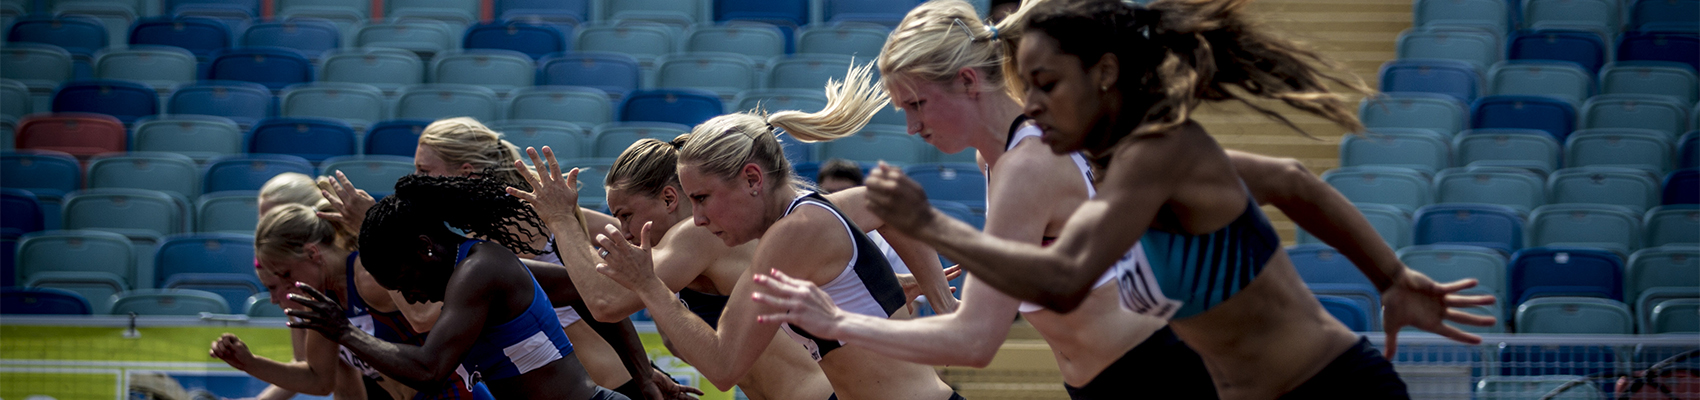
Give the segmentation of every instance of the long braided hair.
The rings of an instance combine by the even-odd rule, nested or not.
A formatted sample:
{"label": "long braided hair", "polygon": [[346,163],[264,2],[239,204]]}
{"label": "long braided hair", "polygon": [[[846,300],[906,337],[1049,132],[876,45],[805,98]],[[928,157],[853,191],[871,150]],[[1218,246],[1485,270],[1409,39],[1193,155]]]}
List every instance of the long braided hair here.
{"label": "long braided hair", "polygon": [[[519,199],[505,194],[506,183],[481,173],[465,177],[410,175],[397,181],[395,194],[382,199],[368,211],[359,236],[362,260],[369,273],[385,287],[424,285],[435,287],[445,284],[448,273],[453,267],[452,257],[446,265],[423,265],[418,255],[425,251],[425,244],[416,239],[421,235],[451,248],[467,239],[449,228],[459,229],[473,236],[486,238],[518,253],[542,254],[543,250],[532,246],[532,242],[549,234],[535,211]],[[434,278],[442,278],[444,282],[419,282]]]}

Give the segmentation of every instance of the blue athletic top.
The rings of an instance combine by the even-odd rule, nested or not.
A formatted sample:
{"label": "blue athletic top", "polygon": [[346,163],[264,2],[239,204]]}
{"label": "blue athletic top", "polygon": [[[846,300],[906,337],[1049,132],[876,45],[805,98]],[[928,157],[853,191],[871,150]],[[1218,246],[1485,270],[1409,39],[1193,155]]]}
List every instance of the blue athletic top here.
{"label": "blue athletic top", "polygon": [[713,328],[717,329],[719,320],[730,299],[730,296],[711,294],[685,288],[678,292],[679,299],[692,313],[698,316]]}
{"label": "blue athletic top", "polygon": [[[565,334],[547,296],[533,277],[533,301],[522,314],[507,322],[497,326],[484,328],[475,342],[463,357],[458,371],[468,383],[482,381],[506,379],[524,374],[571,354],[574,349]],[[456,262],[457,266],[465,259],[471,247],[482,240],[468,240],[459,246]]]}
{"label": "blue athletic top", "polygon": [[[1173,304],[1177,307],[1172,318],[1184,318],[1199,314],[1223,302],[1249,284],[1280,248],[1280,239],[1255,201],[1248,195],[1246,207],[1240,217],[1221,229],[1206,234],[1196,235],[1155,228],[1148,229],[1141,241],[1145,247],[1152,277],[1139,273],[1142,269],[1124,269],[1119,277],[1124,302],[1133,307],[1139,304]],[[1152,280],[1161,290],[1152,290]]]}
{"label": "blue athletic top", "polygon": [[[360,252],[351,252],[346,261],[346,269],[348,300],[347,314],[352,322],[358,318],[357,326],[364,324],[361,328],[377,338],[388,342],[415,345],[423,345],[426,335],[415,330],[399,310],[388,312],[372,310],[365,304],[355,281],[355,263]],[[452,384],[446,384],[436,393],[417,392],[412,400],[492,399],[487,390],[482,388],[481,384],[469,389],[464,381],[451,379]],[[369,378],[380,379],[377,371],[348,352],[344,359],[364,373],[370,370]]]}

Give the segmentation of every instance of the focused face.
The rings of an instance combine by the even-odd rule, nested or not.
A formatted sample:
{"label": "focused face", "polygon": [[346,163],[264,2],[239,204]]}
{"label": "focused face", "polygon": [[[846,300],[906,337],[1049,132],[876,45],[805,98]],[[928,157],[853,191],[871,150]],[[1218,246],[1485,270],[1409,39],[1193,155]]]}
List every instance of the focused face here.
{"label": "focused face", "polygon": [[946,153],[958,153],[968,148],[971,129],[978,125],[980,120],[978,109],[960,81],[954,81],[942,83],[904,77],[895,77],[887,86],[893,104],[904,111],[908,133],[920,136],[923,140]]}
{"label": "focused face", "polygon": [[284,308],[300,308],[295,302],[288,300],[287,295],[293,293],[298,294],[302,293],[292,284],[283,283],[277,275],[271,272],[261,268],[256,268],[255,272],[260,282],[267,290],[271,304],[278,305]]}
{"label": "focused face", "polygon": [[750,195],[750,189],[742,182],[702,173],[696,165],[680,165],[678,172],[686,197],[693,206],[693,220],[695,225],[704,227],[721,239],[729,248],[759,237],[762,229],[760,219],[761,203],[758,197]]}
{"label": "focused face", "polygon": [[1041,32],[1023,34],[1016,56],[1022,79],[1026,82],[1025,113],[1034,120],[1043,131],[1042,139],[1055,153],[1062,154],[1082,150],[1086,136],[1092,132],[1101,106],[1098,87],[1092,81],[1079,57],[1062,53],[1055,39]]}
{"label": "focused face", "polygon": [[442,158],[441,154],[428,146],[421,144],[416,147],[416,153],[414,157],[416,170],[415,173],[422,175],[433,176],[466,176],[459,168],[450,169],[447,162]]}
{"label": "focused face", "polygon": [[[621,189],[608,188],[606,198],[611,213],[625,228],[626,241],[635,243],[640,229],[644,223],[653,222],[646,245],[655,246],[669,229],[680,220],[673,216],[661,194],[654,196],[648,196]],[[673,188],[664,188],[663,191],[674,192]],[[675,195],[675,201],[682,201]]]}
{"label": "focused face", "polygon": [[[443,265],[453,262],[456,249],[451,247],[446,249],[438,247],[434,252],[436,258],[428,258],[411,252],[402,255],[392,268],[377,269],[367,268],[371,275],[380,285],[389,290],[398,291],[408,303],[442,302],[446,295],[447,282],[453,270],[453,265]],[[363,260],[370,253],[362,253]],[[421,246],[427,245],[422,240]]]}
{"label": "focused face", "polygon": [[[312,255],[317,245],[310,243],[307,257],[295,257],[281,256],[269,257],[263,254],[259,255],[260,270],[259,275],[273,275],[278,285],[293,290],[296,283],[306,283],[324,292],[328,283],[325,278],[324,268],[319,262],[314,260]],[[273,290],[272,295],[275,299],[281,292]]]}

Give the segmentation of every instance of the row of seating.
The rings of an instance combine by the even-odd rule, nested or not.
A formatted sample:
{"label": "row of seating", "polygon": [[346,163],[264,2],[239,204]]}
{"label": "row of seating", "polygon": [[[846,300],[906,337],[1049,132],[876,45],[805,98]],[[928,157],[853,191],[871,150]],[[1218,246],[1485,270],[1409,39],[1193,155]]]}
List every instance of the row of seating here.
{"label": "row of seating", "polygon": [[1696,169],[1683,169],[1661,177],[1643,169],[1602,166],[1560,169],[1549,175],[1522,168],[1482,166],[1445,169],[1431,179],[1428,174],[1414,169],[1382,166],[1361,166],[1335,169],[1323,174],[1323,179],[1354,202],[1388,204],[1408,214],[1428,204],[1453,203],[1485,203],[1509,207],[1524,215],[1544,205],[1584,203],[1622,207],[1624,211],[1638,215],[1659,205],[1696,203]]}
{"label": "row of seating", "polygon": [[1691,17],[1700,11],[1700,3],[1692,0],[1538,0],[1415,0],[1413,4],[1413,25],[1418,27],[1439,26],[1463,26],[1480,27],[1490,31],[1505,32],[1519,28],[1564,27],[1581,27],[1613,32],[1625,30],[1644,31],[1700,31],[1700,23]]}
{"label": "row of seating", "polygon": [[1543,176],[1565,168],[1596,167],[1619,167],[1639,169],[1661,176],[1675,170],[1700,166],[1700,130],[1679,137],[1655,130],[1639,128],[1598,128],[1578,130],[1570,133],[1561,141],[1540,130],[1520,128],[1487,128],[1466,130],[1454,137],[1443,136],[1423,128],[1371,128],[1367,133],[1344,136],[1340,146],[1340,162],[1343,167],[1384,166],[1408,168],[1432,175],[1455,167],[1510,167],[1526,169]]}
{"label": "row of seating", "polygon": [[268,293],[257,293],[234,303],[216,293],[193,289],[140,289],[123,291],[109,296],[102,302],[92,302],[77,292],[47,287],[2,287],[0,291],[0,315],[93,315],[98,314],[152,316],[199,316],[204,313],[215,314],[242,314],[254,318],[282,318],[286,316],[278,305],[270,304]]}
{"label": "row of seating", "polygon": [[1416,128],[1432,132],[1444,141],[1451,141],[1458,133],[1472,129],[1531,129],[1543,132],[1559,143],[1564,143],[1572,132],[1589,129],[1644,129],[1659,132],[1673,140],[1688,129],[1700,129],[1700,118],[1689,111],[1700,109],[1693,104],[1675,102],[1666,96],[1643,94],[1607,94],[1592,96],[1579,105],[1551,95],[1495,95],[1478,98],[1468,106],[1441,95],[1417,92],[1392,92],[1360,104],[1360,118],[1370,128]]}
{"label": "row of seating", "polygon": [[[254,240],[250,230],[246,233],[206,233],[169,235],[152,244],[138,245],[122,234],[101,230],[49,230],[26,234],[16,239],[15,262],[4,263],[9,267],[3,273],[6,286],[43,287],[63,289],[79,293],[88,299],[103,300],[114,294],[140,289],[193,289],[215,293],[227,304],[241,304],[250,297],[266,290],[255,275]],[[94,313],[106,313],[106,304],[95,304]],[[148,262],[143,265],[137,262],[145,257]]]}

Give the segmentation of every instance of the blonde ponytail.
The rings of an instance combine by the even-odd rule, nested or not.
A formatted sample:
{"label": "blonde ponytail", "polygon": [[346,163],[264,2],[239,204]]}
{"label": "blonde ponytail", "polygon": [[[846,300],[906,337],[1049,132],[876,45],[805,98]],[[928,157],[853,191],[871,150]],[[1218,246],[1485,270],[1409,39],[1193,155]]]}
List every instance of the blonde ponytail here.
{"label": "blonde ponytail", "polygon": [[807,142],[828,141],[852,135],[861,130],[881,108],[889,104],[889,96],[871,77],[874,64],[870,63],[859,66],[852,66],[843,81],[828,81],[825,90],[828,102],[822,110],[812,113],[791,110],[775,112],[766,117],[766,122],[785,131],[794,137]]}

